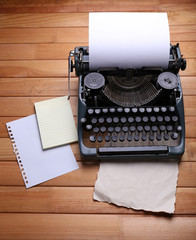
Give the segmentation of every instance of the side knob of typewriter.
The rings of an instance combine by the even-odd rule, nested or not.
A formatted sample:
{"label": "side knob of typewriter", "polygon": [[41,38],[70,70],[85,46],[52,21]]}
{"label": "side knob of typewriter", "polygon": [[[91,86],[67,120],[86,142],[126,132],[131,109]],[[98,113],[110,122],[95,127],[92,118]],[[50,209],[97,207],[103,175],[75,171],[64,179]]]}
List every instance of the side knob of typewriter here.
{"label": "side knob of typewriter", "polygon": [[183,58],[181,64],[181,69],[182,71],[186,69],[186,64],[187,66],[186,62],[186,59]]}

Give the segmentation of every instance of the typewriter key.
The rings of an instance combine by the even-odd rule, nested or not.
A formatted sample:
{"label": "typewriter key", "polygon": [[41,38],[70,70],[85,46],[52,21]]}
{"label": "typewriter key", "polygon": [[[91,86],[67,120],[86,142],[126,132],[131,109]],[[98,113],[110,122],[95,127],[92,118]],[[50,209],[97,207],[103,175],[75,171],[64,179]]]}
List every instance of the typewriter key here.
{"label": "typewriter key", "polygon": [[110,141],[110,136],[108,135],[105,136],[105,141],[108,142]]}
{"label": "typewriter key", "polygon": [[113,142],[117,142],[118,138],[117,140],[117,136],[112,136],[112,140]]}
{"label": "typewriter key", "polygon": [[152,141],[154,141],[154,135],[150,134],[149,136],[149,140]]}
{"label": "typewriter key", "polygon": [[152,126],[152,128],[151,128],[153,132],[156,132],[158,128],[156,127],[158,126]]}
{"label": "typewriter key", "polygon": [[130,135],[127,136],[127,141],[132,141],[132,136]]}
{"label": "typewriter key", "polygon": [[131,132],[134,132],[136,130],[135,126],[130,126],[130,128],[129,128]]}
{"label": "typewriter key", "polygon": [[169,116],[165,116],[164,120],[167,122],[171,121],[170,120],[170,117]]}
{"label": "typewriter key", "polygon": [[171,136],[172,138],[172,139],[176,140],[178,137],[178,133],[174,132],[173,132]]}
{"label": "typewriter key", "polygon": [[118,126],[116,127],[115,128],[115,132],[119,133],[121,130],[122,129]]}
{"label": "typewriter key", "polygon": [[106,127],[104,126],[103,125],[100,129],[100,130],[103,134],[106,130]]}
{"label": "typewriter key", "polygon": [[161,134],[157,134],[157,137],[156,137],[159,142],[162,138],[162,135]]}
{"label": "typewriter key", "polygon": [[172,116],[172,120],[173,122],[177,122],[178,120],[178,116]]}
{"label": "typewriter key", "polygon": [[102,111],[104,113],[108,113],[108,109],[107,108],[103,108]]}
{"label": "typewriter key", "polygon": [[91,142],[95,142],[96,141],[96,137],[93,135],[92,134],[89,138]]}
{"label": "typewriter key", "polygon": [[104,123],[104,118],[100,118],[98,119],[99,123],[102,123],[100,124]]}
{"label": "typewriter key", "polygon": [[152,112],[152,108],[148,107],[147,109],[146,107],[146,111],[149,113],[150,113]]}
{"label": "typewriter key", "polygon": [[160,125],[159,129],[161,130],[159,131],[165,131],[166,127],[164,125]]}
{"label": "typewriter key", "polygon": [[142,113],[146,112],[145,111],[145,108],[139,108],[139,112]]}
{"label": "typewriter key", "polygon": [[106,122],[110,124],[112,122],[112,118],[108,117],[107,119],[106,117]]}
{"label": "typewriter key", "polygon": [[148,118],[149,117],[145,116],[142,118],[143,122],[146,122],[144,123],[148,122]]}
{"label": "typewriter key", "polygon": [[131,112],[130,111],[130,108],[124,108],[124,112],[127,113]]}
{"label": "typewriter key", "polygon": [[159,107],[154,107],[153,109],[155,113],[158,113],[159,111]]}
{"label": "typewriter key", "polygon": [[134,118],[133,117],[129,117],[128,120],[129,123],[133,123],[134,122]]}
{"label": "typewriter key", "polygon": [[128,127],[126,126],[125,125],[122,129],[123,132],[127,132],[128,131]]}
{"label": "typewriter key", "polygon": [[136,134],[134,137],[135,142],[136,141],[139,141],[139,135]]}
{"label": "typewriter key", "polygon": [[121,123],[126,123],[126,121],[127,121],[125,117],[123,117],[119,120],[121,120]]}
{"label": "typewriter key", "polygon": [[136,108],[132,108],[132,112],[135,113],[139,112],[138,111],[138,109]]}
{"label": "typewriter key", "polygon": [[101,112],[101,109],[95,109],[95,113],[98,114],[102,113]]}
{"label": "typewriter key", "polygon": [[97,123],[97,119],[96,118],[92,118],[91,121],[92,124],[96,124]]}
{"label": "typewriter key", "polygon": [[102,142],[103,141],[103,137],[101,136],[97,136],[97,140],[98,142]]}
{"label": "typewriter key", "polygon": [[145,131],[148,132],[150,131],[150,126],[146,125],[144,128]]}
{"label": "typewriter key", "polygon": [[114,123],[118,123],[119,122],[119,118],[118,117],[114,117],[113,120]]}
{"label": "typewriter key", "polygon": [[94,127],[93,130],[94,133],[98,133],[99,132],[99,128],[98,127]]}
{"label": "typewriter key", "polygon": [[113,127],[108,127],[108,132],[111,133],[115,130],[114,129]]}
{"label": "typewriter key", "polygon": [[81,123],[85,123],[87,119],[85,118],[81,118]]}
{"label": "typewriter key", "polygon": [[154,123],[156,121],[156,117],[155,116],[151,116],[150,119],[150,121]]}
{"label": "typewriter key", "polygon": [[141,126],[137,126],[137,129],[140,133],[143,129],[143,127]]}
{"label": "typewriter key", "polygon": [[86,125],[86,130],[91,130],[92,129],[92,125]]}
{"label": "typewriter key", "polygon": [[169,106],[169,111],[172,112],[176,111],[175,110],[175,107],[171,106],[170,108]]}
{"label": "typewriter key", "polygon": [[112,113],[116,112],[115,111],[115,108],[111,108],[108,110]]}
{"label": "typewriter key", "polygon": [[144,142],[145,141],[147,140],[147,136],[143,134],[141,138]]}
{"label": "typewriter key", "polygon": [[174,128],[170,125],[167,126],[167,131],[172,131],[173,129]]}
{"label": "typewriter key", "polygon": [[119,139],[122,143],[125,139],[124,135],[120,135],[119,138]]}
{"label": "typewriter key", "polygon": [[137,116],[135,119],[136,122],[139,123],[141,122],[141,117]]}
{"label": "typewriter key", "polygon": [[179,125],[177,128],[177,131],[180,132],[182,131],[182,126]]}
{"label": "typewriter key", "polygon": [[162,122],[163,121],[163,117],[162,116],[158,116],[157,119],[158,122]]}
{"label": "typewriter key", "polygon": [[169,134],[164,134],[164,138],[166,141],[169,140]]}
{"label": "typewriter key", "polygon": [[93,109],[88,109],[88,114],[91,115],[95,112],[94,111]]}
{"label": "typewriter key", "polygon": [[123,112],[123,108],[117,108],[117,112],[119,113]]}
{"label": "typewriter key", "polygon": [[161,107],[161,112],[165,113],[167,110],[167,108],[165,107]]}

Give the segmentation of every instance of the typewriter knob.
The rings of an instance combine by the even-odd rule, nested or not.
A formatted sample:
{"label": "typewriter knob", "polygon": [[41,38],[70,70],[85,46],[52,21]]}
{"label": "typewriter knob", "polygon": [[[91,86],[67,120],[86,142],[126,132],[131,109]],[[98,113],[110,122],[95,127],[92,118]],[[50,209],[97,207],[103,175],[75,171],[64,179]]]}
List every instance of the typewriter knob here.
{"label": "typewriter knob", "polygon": [[181,64],[181,69],[182,71],[186,69],[186,59],[183,58]]}
{"label": "typewriter knob", "polygon": [[157,84],[159,84],[157,85],[166,90],[172,90],[176,88],[178,84],[178,79],[176,75],[170,72],[165,72],[161,73],[158,77]]}
{"label": "typewriter knob", "polygon": [[84,85],[88,88],[93,90],[97,90],[101,88],[105,85],[105,79],[103,75],[99,73],[95,72],[93,72],[88,74],[87,74],[84,79]]}

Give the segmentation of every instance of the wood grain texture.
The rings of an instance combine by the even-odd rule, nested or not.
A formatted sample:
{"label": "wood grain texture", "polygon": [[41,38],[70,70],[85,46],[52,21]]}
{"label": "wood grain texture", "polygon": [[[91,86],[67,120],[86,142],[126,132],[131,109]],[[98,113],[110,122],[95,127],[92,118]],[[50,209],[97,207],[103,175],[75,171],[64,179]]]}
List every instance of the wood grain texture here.
{"label": "wood grain texture", "polygon": [[175,217],[153,216],[148,215],[140,216],[128,216],[112,214],[113,215],[99,214],[94,215],[90,214],[12,214],[6,214],[4,213],[0,215],[1,227],[0,225],[1,234],[0,239],[6,240],[9,239],[26,239],[24,240],[33,239],[69,239],[81,239],[85,240],[87,239],[91,240],[96,239],[104,240],[115,239],[138,239],[155,240],[159,239],[161,240],[170,239],[174,240],[185,239],[190,240],[195,238],[196,218],[193,216]]}
{"label": "wood grain texture", "polygon": [[[66,174],[41,184],[40,186],[51,186],[55,187],[59,186],[66,187],[93,187],[96,180],[99,167],[99,162],[78,162],[79,166],[79,169],[68,174]],[[0,161],[0,186],[24,186],[24,184],[19,168],[17,161]],[[196,158],[194,162],[188,162],[182,161],[179,165],[179,173],[178,186],[179,188],[188,187],[195,187],[196,183]]]}

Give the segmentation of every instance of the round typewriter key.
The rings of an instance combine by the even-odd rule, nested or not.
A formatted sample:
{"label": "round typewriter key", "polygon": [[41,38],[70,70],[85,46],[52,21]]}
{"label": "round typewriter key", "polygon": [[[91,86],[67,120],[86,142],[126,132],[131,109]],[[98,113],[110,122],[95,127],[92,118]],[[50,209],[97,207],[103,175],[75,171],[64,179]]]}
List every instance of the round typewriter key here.
{"label": "round typewriter key", "polygon": [[156,132],[158,128],[156,127],[158,126],[152,126],[151,128],[153,132]]}
{"label": "round typewriter key", "polygon": [[139,112],[138,111],[138,109],[136,108],[132,108],[132,112],[135,113]]}
{"label": "round typewriter key", "polygon": [[116,112],[115,111],[115,108],[111,108],[108,110],[112,113]]}
{"label": "round typewriter key", "polygon": [[108,135],[105,136],[105,141],[108,142],[110,141],[110,136]]}
{"label": "round typewriter key", "polygon": [[101,109],[95,109],[95,113],[98,114],[102,113],[101,112]]}
{"label": "round typewriter key", "polygon": [[119,122],[119,118],[118,117],[114,117],[113,120],[114,123],[118,123]]}
{"label": "round typewriter key", "polygon": [[160,109],[158,108],[160,107],[155,107],[153,108],[154,112],[158,113]]}
{"label": "round typewriter key", "polygon": [[141,126],[137,126],[137,129],[140,133],[143,129],[143,127]]}
{"label": "round typewriter key", "polygon": [[114,129],[113,127],[108,127],[108,132],[111,133],[115,130]]}
{"label": "round typewriter key", "polygon": [[167,128],[167,131],[172,131],[173,129],[174,128],[170,125],[169,125],[165,128]]}
{"label": "round typewriter key", "polygon": [[161,134],[157,134],[157,137],[156,137],[159,142],[162,138],[162,135]]}
{"label": "round typewriter key", "polygon": [[115,132],[119,133],[121,130],[122,129],[118,126],[116,127],[115,128]]}
{"label": "round typewriter key", "polygon": [[124,112],[127,113],[131,112],[130,111],[130,108],[124,108]]}
{"label": "round typewriter key", "polygon": [[164,120],[167,122],[171,121],[170,120],[170,117],[169,116],[165,116]]}
{"label": "round typewriter key", "polygon": [[139,123],[141,122],[141,117],[137,116],[135,119],[136,122]]}
{"label": "round typewriter key", "polygon": [[155,116],[151,116],[150,119],[150,121],[154,123],[156,121],[156,117]]}
{"label": "round typewriter key", "polygon": [[123,117],[119,120],[121,120],[121,123],[126,123],[127,119],[124,117]]}
{"label": "round typewriter key", "polygon": [[182,126],[179,125],[177,128],[177,131],[180,132],[182,131]]}
{"label": "round typewriter key", "polygon": [[146,111],[149,113],[150,113],[152,112],[152,108],[148,107],[147,109],[146,107]]}
{"label": "round typewriter key", "polygon": [[143,134],[141,138],[144,142],[145,141],[147,140],[147,136]]}
{"label": "round typewriter key", "polygon": [[106,122],[110,124],[112,122],[112,118],[108,117],[107,119],[106,117]]}
{"label": "round typewriter key", "polygon": [[133,123],[134,122],[134,118],[133,117],[129,117],[128,120],[129,123]]}
{"label": "round typewriter key", "polygon": [[123,108],[117,108],[117,112],[119,113],[123,112]]}
{"label": "round typewriter key", "polygon": [[93,130],[94,133],[98,133],[99,132],[99,128],[98,127],[94,127]]}
{"label": "round typewriter key", "polygon": [[136,134],[134,137],[135,142],[136,141],[139,141],[139,135]]}
{"label": "round typewriter key", "polygon": [[129,128],[131,132],[134,132],[136,130],[135,126],[130,126],[130,128]]}
{"label": "round typewriter key", "polygon": [[94,112],[94,110],[92,109],[88,109],[88,114],[92,115]]}
{"label": "round typewriter key", "polygon": [[81,118],[81,123],[85,123],[87,119],[85,118]]}
{"label": "round typewriter key", "polygon": [[92,124],[96,124],[97,123],[97,119],[96,118],[92,118],[91,121]]}
{"label": "round typewriter key", "polygon": [[161,107],[161,112],[165,113],[167,110],[167,108],[165,107]]}
{"label": "round typewriter key", "polygon": [[159,131],[165,131],[166,127],[164,125],[160,125],[159,129],[161,130]]}
{"label": "round typewriter key", "polygon": [[89,138],[91,142],[95,142],[96,141],[96,137],[93,135],[92,134]]}
{"label": "round typewriter key", "polygon": [[173,132],[171,136],[172,138],[172,139],[176,140],[178,137],[178,133],[174,132]]}
{"label": "round typewriter key", "polygon": [[146,112],[145,111],[145,108],[139,108],[139,112],[142,113]]}
{"label": "round typewriter key", "polygon": [[117,140],[117,136],[112,136],[112,140],[113,142],[117,142],[118,138]]}
{"label": "round typewriter key", "polygon": [[132,136],[130,135],[127,136],[127,141],[132,141]]}
{"label": "round typewriter key", "polygon": [[177,122],[178,120],[178,116],[172,116],[172,121]]}
{"label": "round typewriter key", "polygon": [[91,130],[92,129],[92,125],[86,125],[86,130]]}
{"label": "round typewriter key", "polygon": [[102,142],[103,141],[103,137],[101,136],[97,136],[97,140],[98,142]]}
{"label": "round typewriter key", "polygon": [[124,135],[120,135],[119,138],[119,139],[121,142],[125,140],[125,139]]}
{"label": "round typewriter key", "polygon": [[158,116],[157,119],[158,122],[162,122],[163,121],[163,117],[162,116]]}
{"label": "round typewriter key", "polygon": [[154,141],[154,135],[150,134],[149,136],[149,140],[152,141]]}
{"label": "round typewriter key", "polygon": [[99,118],[98,120],[100,124],[104,123],[104,118]]}
{"label": "round typewriter key", "polygon": [[100,130],[103,134],[106,130],[106,127],[104,126],[103,125],[100,129]]}
{"label": "round typewriter key", "polygon": [[107,108],[103,108],[102,111],[104,113],[108,113],[108,109]]}
{"label": "round typewriter key", "polygon": [[150,131],[150,126],[148,125],[147,124],[144,128],[145,131],[148,132]]}
{"label": "round typewriter key", "polygon": [[122,127],[122,131],[125,132],[129,131],[128,130],[128,128],[129,127],[126,126]]}
{"label": "round typewriter key", "polygon": [[172,112],[176,111],[175,110],[175,107],[171,106],[170,108],[169,106],[169,111]]}
{"label": "round typewriter key", "polygon": [[144,123],[148,122],[148,118],[149,117],[145,116],[142,118],[143,122],[146,122]]}
{"label": "round typewriter key", "polygon": [[169,140],[169,134],[164,134],[164,138],[166,141]]}

